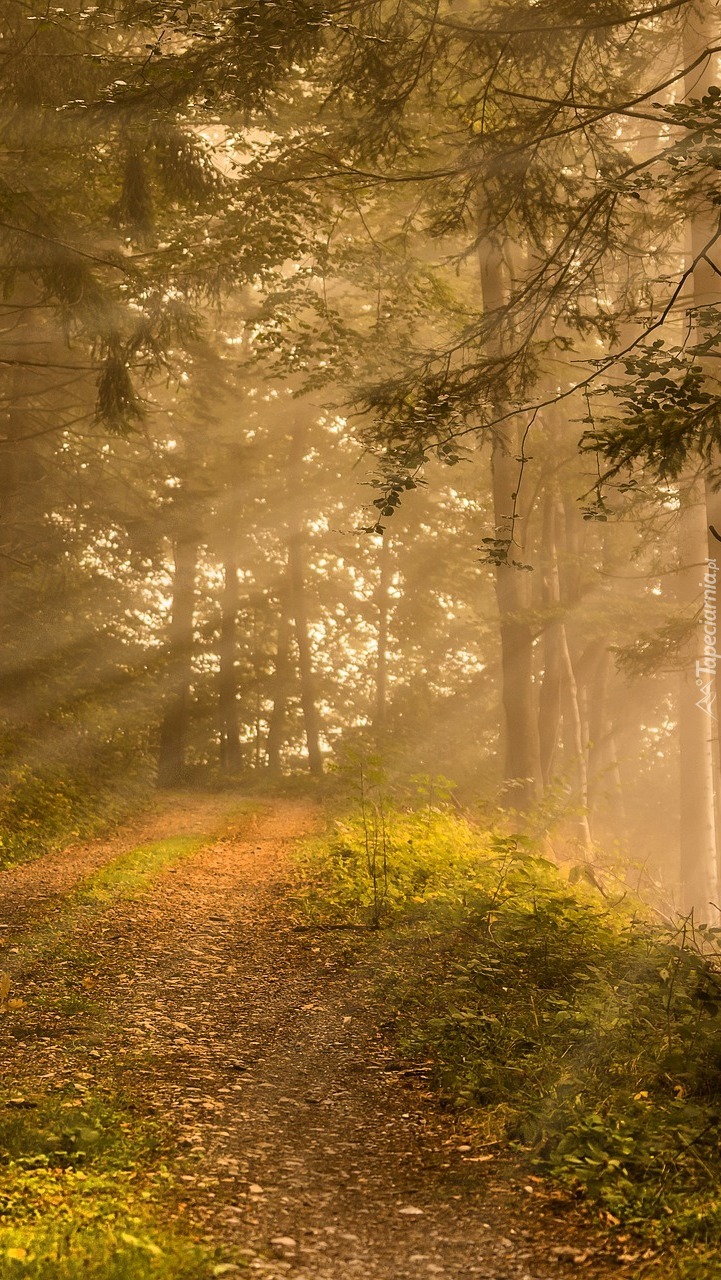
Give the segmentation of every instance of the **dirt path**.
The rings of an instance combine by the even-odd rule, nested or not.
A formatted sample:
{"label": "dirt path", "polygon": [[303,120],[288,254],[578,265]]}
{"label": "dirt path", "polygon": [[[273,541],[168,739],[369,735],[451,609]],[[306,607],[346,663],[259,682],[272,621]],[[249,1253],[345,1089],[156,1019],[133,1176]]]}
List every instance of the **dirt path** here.
{"label": "dirt path", "polygon": [[[152,895],[107,906],[91,937],[76,940],[84,949],[83,983],[92,991],[92,1010],[69,1020],[57,1037],[36,1038],[24,1060],[22,1039],[17,1047],[19,1080],[26,1070],[52,1079],[111,1079],[171,1120],[194,1163],[186,1178],[189,1206],[209,1236],[244,1246],[252,1272],[278,1280],[409,1280],[424,1276],[494,1280],[548,1280],[568,1272],[601,1277],[624,1272],[567,1204],[487,1155],[402,1076],[377,1028],[364,947],[341,936],[298,931],[284,904],[289,849],[318,819],[307,802],[272,801],[185,862],[162,873]],[[209,815],[178,811],[169,834],[185,834]],[[31,974],[27,980],[42,988],[43,974]]]}
{"label": "dirt path", "polygon": [[82,880],[130,849],[144,843],[164,839],[175,834],[198,836],[210,834],[220,826],[232,808],[237,806],[237,798],[224,793],[205,795],[165,792],[137,818],[101,839],[74,844],[41,859],[0,870],[0,930],[27,929],[50,910]]}

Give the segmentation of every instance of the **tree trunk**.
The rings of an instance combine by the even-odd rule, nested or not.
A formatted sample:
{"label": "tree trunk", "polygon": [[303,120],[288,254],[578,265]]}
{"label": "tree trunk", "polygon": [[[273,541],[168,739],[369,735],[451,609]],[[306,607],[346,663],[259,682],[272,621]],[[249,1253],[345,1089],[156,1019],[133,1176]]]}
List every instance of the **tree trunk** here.
{"label": "tree trunk", "polygon": [[[505,731],[505,779],[512,787],[512,803],[519,809],[527,808],[535,798],[540,767],[533,689],[533,630],[527,614],[522,570],[509,563],[498,563],[495,569],[495,589],[500,621],[502,691]],[[504,431],[502,439],[494,444],[492,460],[495,532],[496,539],[508,538],[510,529],[509,515],[519,480],[517,445],[509,433]]]}
{"label": "tree trunk", "polygon": [[560,652],[564,683],[564,718],[567,719],[575,778],[575,796],[578,806],[578,835],[582,844],[586,850],[590,850],[592,844],[588,818],[588,784],[586,748],[577,682],[568,644],[565,626],[562,623],[560,635]]}
{"label": "tree trunk", "polygon": [[184,534],[176,536],[173,547],[174,561],[173,596],[168,635],[169,660],[168,687],[160,728],[157,780],[160,787],[172,787],[180,784],[184,777],[191,695],[195,580],[198,550],[197,538]]}
{"label": "tree trunk", "polygon": [[588,765],[589,808],[591,815],[596,806],[607,765],[607,746],[610,738],[607,729],[607,694],[611,662],[611,655],[605,641],[599,641],[592,665],[592,670],[587,682],[589,725]]}
{"label": "tree trunk", "polygon": [[[496,548],[499,553],[495,558],[495,589],[500,625],[502,688],[505,747],[505,778],[510,787],[513,805],[520,809],[528,807],[535,797],[540,770],[538,727],[534,704],[533,673],[533,633],[527,610],[525,572],[516,565],[521,562],[525,537],[525,518],[519,499],[521,475],[519,427],[512,418],[494,427],[492,455],[492,489]],[[479,205],[479,263],[484,311],[489,320],[495,319],[495,330],[489,332],[486,343],[489,356],[502,356],[504,351],[503,320],[507,273],[501,246],[491,226],[490,213],[481,194]],[[497,417],[503,418],[505,407],[498,402],[495,407]]]}
{"label": "tree trunk", "polygon": [[705,687],[714,685],[714,663],[704,655],[704,627],[698,613],[703,610],[703,583],[707,562],[707,519],[703,480],[693,480],[683,495],[679,523],[679,597],[693,629],[683,654],[684,662],[680,675],[679,712],[681,819],[680,852],[683,909],[694,912],[699,919],[710,919],[715,913],[710,904],[718,902],[718,894],[713,741],[715,729],[714,706],[704,696]]}
{"label": "tree trunk", "polygon": [[309,769],[313,776],[322,776],[323,762],[320,741],[320,720],[316,703],[315,682],[307,605],[303,548],[305,537],[303,514],[299,501],[302,490],[302,469],[304,453],[304,433],[297,417],[292,430],[289,466],[290,522],[288,553],[288,573],[291,607],[295,625],[295,634],[298,653],[301,704],[305,728]]}
{"label": "tree trunk", "polygon": [[[715,688],[716,660],[705,653],[705,625],[713,626],[713,645],[715,654],[716,603],[715,582],[709,583],[708,521],[705,482],[690,474],[682,487],[679,523],[679,596],[689,620],[693,620],[693,631],[684,653],[684,663],[680,677],[679,712],[681,811],[680,861],[683,907],[704,919],[716,919],[718,898],[718,873],[715,798],[714,739],[718,730],[714,711],[704,693]],[[707,249],[714,237],[718,211],[709,197],[706,206],[696,211],[688,221],[689,253],[693,265],[691,335],[697,327],[698,308],[719,304],[717,247]],[[718,25],[716,10],[705,4],[699,11],[688,10],[684,32],[684,59],[687,65],[712,43],[717,43]],[[685,87],[686,99],[701,97],[716,80],[715,58],[709,55],[706,62],[689,74]],[[711,616],[704,618],[707,607]]]}
{"label": "tree trunk", "polygon": [[266,749],[267,768],[273,777],[279,777],[282,772],[282,750],[285,739],[285,729],[287,714],[287,706],[291,677],[290,647],[291,637],[291,620],[289,608],[289,588],[287,587],[280,593],[273,692],[273,705],[270,717]]}
{"label": "tree trunk", "polygon": [[546,616],[543,633],[543,674],[539,697],[539,742],[541,774],[544,787],[549,788],[553,779],[561,716],[562,668],[561,642],[562,620],[560,614],[560,592],[556,540],[556,514],[557,500],[552,488],[547,485],[543,503],[541,562],[541,601]]}
{"label": "tree trunk", "polygon": [[390,588],[392,577],[390,545],[390,535],[386,530],[382,536],[379,552],[379,578],[377,594],[378,625],[377,636],[375,704],[374,725],[374,735],[377,749],[381,750],[385,742],[387,726],[387,690],[390,607]]}
{"label": "tree trunk", "polygon": [[26,282],[13,296],[18,309],[12,325],[12,338],[7,340],[4,347],[5,365],[1,400],[6,406],[0,418],[0,629],[16,626],[9,599],[12,580],[18,569],[27,569],[23,522],[28,520],[25,488],[42,474],[32,437],[33,431],[37,426],[33,413],[35,399],[44,393],[42,368],[32,366],[33,359],[40,366],[47,353],[38,331],[37,312],[30,299],[30,290]]}
{"label": "tree trunk", "polygon": [[224,558],[224,573],[221,606],[219,669],[220,766],[224,774],[237,774],[241,771],[242,761],[238,707],[237,666],[237,627],[239,599],[238,568],[234,543],[233,532],[228,531]]}

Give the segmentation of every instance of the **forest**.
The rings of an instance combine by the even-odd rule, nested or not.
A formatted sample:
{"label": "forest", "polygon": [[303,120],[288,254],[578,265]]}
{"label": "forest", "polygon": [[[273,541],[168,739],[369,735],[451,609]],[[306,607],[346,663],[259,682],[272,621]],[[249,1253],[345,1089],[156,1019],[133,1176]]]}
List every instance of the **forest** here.
{"label": "forest", "polygon": [[69,0],[0,0],[0,1150],[0,1280],[199,1280],[228,1274],[304,1280],[546,1280],[565,1274],[705,1280],[721,1275],[721,748],[718,725],[717,582],[721,543],[721,4],[710,0]]}

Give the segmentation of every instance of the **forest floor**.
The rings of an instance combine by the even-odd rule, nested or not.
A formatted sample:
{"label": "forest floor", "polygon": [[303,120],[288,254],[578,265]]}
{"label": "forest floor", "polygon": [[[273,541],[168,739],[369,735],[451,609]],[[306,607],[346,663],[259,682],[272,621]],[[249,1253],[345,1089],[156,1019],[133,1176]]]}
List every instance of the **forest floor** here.
{"label": "forest floor", "polygon": [[13,1091],[5,1105],[33,1107],[51,1089],[83,1098],[112,1089],[133,1098],[140,1111],[169,1123],[174,1145],[170,1171],[183,1194],[168,1201],[167,1213],[195,1238],[231,1247],[233,1262],[216,1267],[215,1273],[255,1274],[277,1280],[408,1280],[425,1277],[543,1280],[570,1274],[603,1277],[644,1273],[627,1240],[604,1232],[559,1193],[501,1154],[482,1148],[462,1117],[443,1112],[387,1039],[364,934],[301,928],[288,908],[289,858],[293,843],[317,826],[321,812],[306,800],[187,796],[165,798],[154,814],[107,839],[4,872],[0,880],[0,969],[11,973],[15,997],[0,1026],[6,1085]]}

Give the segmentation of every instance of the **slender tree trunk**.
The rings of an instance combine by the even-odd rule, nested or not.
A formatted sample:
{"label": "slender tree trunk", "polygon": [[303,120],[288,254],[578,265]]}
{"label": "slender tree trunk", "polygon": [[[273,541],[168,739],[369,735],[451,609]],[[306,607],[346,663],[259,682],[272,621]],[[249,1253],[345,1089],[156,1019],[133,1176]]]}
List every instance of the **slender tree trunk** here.
{"label": "slender tree trunk", "polygon": [[262,736],[261,725],[263,708],[262,703],[260,681],[258,641],[257,609],[254,608],[253,614],[254,618],[253,630],[254,644],[254,681],[255,685],[254,706],[254,767],[256,772],[260,771],[263,752],[262,747]]}
{"label": "slender tree trunk", "polygon": [[4,345],[5,368],[3,372],[1,401],[6,405],[0,417],[0,627],[13,626],[9,598],[11,581],[17,572],[27,568],[22,527],[24,488],[38,474],[39,466],[35,451],[35,441],[27,438],[33,431],[33,400],[43,392],[42,372],[25,361],[40,363],[47,354],[38,334],[37,312],[30,300],[31,291],[26,281],[13,297],[18,309],[12,327],[12,336]]}
{"label": "slender tree trunk", "polygon": [[[712,709],[705,705],[698,679],[714,686],[716,661],[709,662],[705,649],[704,590],[708,567],[708,520],[705,482],[691,474],[682,486],[679,525],[679,597],[682,605],[694,628],[686,649],[680,678],[679,717],[681,798],[681,835],[680,848],[683,906],[705,919],[717,918],[718,890],[718,864],[716,830],[714,748],[717,726]],[[719,212],[710,199],[688,219],[689,256],[693,265],[691,331],[697,328],[698,308],[719,304],[717,246],[712,246]],[[719,23],[716,7],[706,3],[698,10],[688,9],[684,31],[684,58],[686,65],[717,40]],[[716,80],[717,58],[712,56],[688,75],[685,87],[686,98],[701,97]],[[707,597],[714,642],[716,635],[716,601],[714,588],[713,602]],[[709,189],[714,185],[709,173]]]}
{"label": "slender tree trunk", "polygon": [[[495,570],[495,588],[500,620],[502,690],[505,730],[505,778],[513,787],[512,800],[515,808],[527,808],[535,797],[537,781],[540,772],[536,717],[533,692],[533,632],[524,596],[523,571],[508,563],[499,563]],[[518,481],[517,444],[504,432],[502,441],[495,443],[493,453],[493,480],[495,536],[500,539],[508,536],[510,525],[509,515]]]}
{"label": "slender tree trunk", "polygon": [[242,764],[238,707],[237,628],[239,600],[238,568],[234,543],[233,531],[227,531],[224,557],[221,608],[219,669],[220,768],[226,774],[236,774],[240,772]]}
{"label": "slender tree trunk", "polygon": [[390,587],[392,578],[390,544],[390,536],[387,529],[382,536],[379,553],[379,578],[377,594],[378,627],[377,634],[376,677],[374,727],[375,744],[380,751],[384,745],[387,727],[387,699],[388,653],[390,610]]}
{"label": "slender tree trunk", "polygon": [[627,808],[619,755],[617,733],[615,729],[611,728],[608,733],[607,758],[610,783],[609,791],[612,799],[613,809],[616,826],[623,840],[628,840],[629,829]]}
{"label": "slender tree trunk", "polygon": [[589,727],[588,767],[589,810],[592,815],[597,803],[607,763],[607,745],[609,737],[607,730],[607,694],[611,662],[611,656],[605,641],[600,641],[596,647],[592,670],[587,683]]}
{"label": "slender tree trunk", "polygon": [[285,730],[287,715],[287,705],[291,680],[290,646],[291,640],[291,620],[289,608],[289,588],[287,584],[280,595],[276,645],[276,652],[273,691],[273,705],[270,717],[266,749],[266,755],[268,770],[273,777],[279,777],[282,772],[282,750],[285,740]]}
{"label": "slender tree trunk", "polygon": [[718,892],[713,741],[715,732],[714,709],[704,702],[698,680],[713,683],[713,674],[704,653],[704,628],[699,611],[703,609],[703,581],[707,560],[707,519],[703,480],[694,480],[684,492],[679,520],[679,597],[694,630],[684,651],[684,663],[680,674],[679,713],[681,816],[680,852],[683,908],[694,911],[700,919],[709,919],[715,913],[709,904],[718,902]]}
{"label": "slender tree trunk", "polygon": [[576,781],[575,794],[579,810],[577,824],[579,837],[585,849],[590,849],[592,844],[588,817],[588,785],[586,748],[577,682],[569,648],[565,627],[562,623],[560,638],[560,650],[564,684],[564,716],[567,720],[572,751],[572,757]]}
{"label": "slender tree trunk", "polygon": [[[527,808],[535,798],[540,770],[537,717],[535,712],[533,680],[533,632],[527,609],[525,573],[514,564],[521,561],[525,535],[523,510],[518,498],[521,475],[519,427],[512,418],[494,428],[492,456],[492,487],[496,546],[508,550],[498,556],[495,566],[495,588],[500,627],[502,687],[505,739],[505,779],[512,787],[513,807]],[[479,206],[479,263],[484,310],[489,319],[496,318],[495,334],[487,339],[488,354],[502,357],[504,348],[503,311],[507,293],[507,272],[501,247],[490,225],[490,214],[481,195]],[[503,406],[497,404],[498,416],[503,417]]]}
{"label": "slender tree trunk", "polygon": [[160,728],[157,781],[160,787],[176,786],[183,782],[189,722],[192,673],[193,631],[198,544],[195,537],[180,533],[175,539],[173,548],[174,560],[173,595],[168,637],[169,654],[168,692],[165,701]]}
{"label": "slender tree trunk", "polygon": [[539,698],[539,740],[541,773],[544,787],[549,788],[553,779],[561,717],[562,667],[561,642],[562,621],[560,613],[560,593],[556,541],[556,496],[551,486],[547,486],[544,496],[543,507],[541,561],[541,601],[546,615],[543,634],[543,673]]}
{"label": "slender tree trunk", "polygon": [[305,727],[309,770],[313,776],[322,776],[323,762],[320,741],[320,719],[316,702],[315,681],[309,625],[303,549],[305,538],[303,515],[299,501],[302,490],[302,471],[304,452],[304,433],[297,417],[292,428],[289,473],[290,505],[291,522],[288,549],[288,573],[291,607],[295,625],[295,634],[298,656],[301,704]]}

